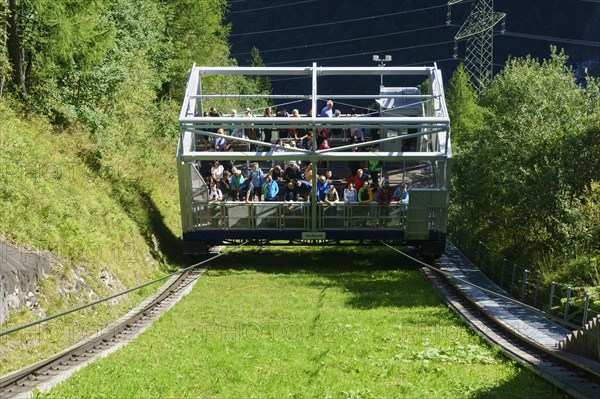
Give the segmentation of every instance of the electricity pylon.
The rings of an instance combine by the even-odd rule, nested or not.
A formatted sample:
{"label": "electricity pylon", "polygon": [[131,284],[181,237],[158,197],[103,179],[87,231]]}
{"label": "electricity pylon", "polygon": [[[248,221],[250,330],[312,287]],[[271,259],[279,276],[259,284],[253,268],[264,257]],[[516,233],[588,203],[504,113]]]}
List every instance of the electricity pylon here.
{"label": "electricity pylon", "polygon": [[[477,0],[471,7],[471,13],[458,32],[455,36],[456,42],[463,39],[467,39],[465,54],[465,68],[470,75],[471,81],[479,93],[487,86],[491,83],[493,72],[493,27],[504,18],[506,14],[493,11],[494,0]],[[448,6],[462,2],[464,0],[448,0]],[[456,59],[457,44],[455,44],[455,52],[454,56]]]}

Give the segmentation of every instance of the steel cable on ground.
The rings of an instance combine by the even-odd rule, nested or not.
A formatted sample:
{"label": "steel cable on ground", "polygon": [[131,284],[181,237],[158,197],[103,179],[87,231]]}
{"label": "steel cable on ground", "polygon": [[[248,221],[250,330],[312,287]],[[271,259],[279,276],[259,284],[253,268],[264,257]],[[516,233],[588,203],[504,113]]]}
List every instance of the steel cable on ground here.
{"label": "steel cable on ground", "polygon": [[204,264],[230,252],[246,244],[242,243],[226,252],[220,253],[215,256],[177,271],[137,286],[98,300],[69,309],[44,318],[33,321],[11,329],[0,332],[0,337],[49,321],[66,315],[107,301],[156,283],[174,276],[180,274]]}
{"label": "steel cable on ground", "polygon": [[293,30],[318,27],[327,26],[338,24],[362,21],[366,20],[398,15],[406,14],[423,11],[426,11],[443,7],[446,7],[446,4],[442,5],[432,6],[418,9],[409,10],[392,13],[376,15],[372,16],[357,18],[347,20],[327,22],[318,24],[306,25],[301,26],[284,28],[269,30],[249,32],[230,34],[229,37],[243,36],[250,35],[258,34],[273,33]]}
{"label": "steel cable on ground", "polygon": [[522,302],[515,299],[487,289],[477,285],[459,277],[453,276],[451,273],[441,270],[403,252],[384,242],[378,241],[382,244],[411,260],[432,270],[442,275],[447,278],[457,281],[487,294],[507,301],[522,307],[531,311],[538,315],[579,331],[586,332],[593,336],[600,337],[600,333],[594,331],[589,329],[582,328],[578,325],[569,322]]}

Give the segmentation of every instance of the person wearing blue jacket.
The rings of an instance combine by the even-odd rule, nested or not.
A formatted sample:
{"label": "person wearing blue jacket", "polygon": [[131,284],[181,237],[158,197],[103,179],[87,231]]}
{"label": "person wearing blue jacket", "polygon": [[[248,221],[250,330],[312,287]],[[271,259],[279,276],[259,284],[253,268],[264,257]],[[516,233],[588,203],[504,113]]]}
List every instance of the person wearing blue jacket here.
{"label": "person wearing blue jacket", "polygon": [[326,181],[326,177],[324,175],[320,175],[318,178],[316,186],[316,192],[317,200],[319,203],[323,203],[327,194],[327,193],[329,186],[329,182]]}
{"label": "person wearing blue jacket", "polygon": [[394,191],[393,198],[394,200],[399,202],[400,205],[401,203],[401,210],[406,210],[409,200],[409,195],[408,186],[404,183],[403,183]]}
{"label": "person wearing blue jacket", "polygon": [[248,177],[252,176],[252,183],[254,187],[254,194],[260,199],[262,195],[262,187],[265,182],[264,177],[263,171],[259,168],[259,164],[256,162],[254,162],[251,169],[248,174]]}
{"label": "person wearing blue jacket", "polygon": [[264,197],[265,201],[275,201],[277,195],[279,191],[279,187],[277,182],[273,180],[272,176],[269,174],[267,174],[265,179],[266,181],[264,185],[263,184],[263,189]]}

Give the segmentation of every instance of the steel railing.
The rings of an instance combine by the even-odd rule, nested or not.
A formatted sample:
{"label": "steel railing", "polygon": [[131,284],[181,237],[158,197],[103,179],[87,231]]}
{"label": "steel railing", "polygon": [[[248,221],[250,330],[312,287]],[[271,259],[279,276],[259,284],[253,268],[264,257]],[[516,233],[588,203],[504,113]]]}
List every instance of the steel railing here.
{"label": "steel railing", "polygon": [[518,264],[495,253],[488,245],[465,233],[455,226],[450,226],[448,230],[450,241],[489,278],[515,298],[540,310],[559,317],[566,322],[572,323],[584,327],[588,321],[600,314],[599,310],[592,308],[593,300],[598,298],[584,286],[579,286],[553,281],[549,283],[545,282],[540,274],[534,272],[529,268]]}

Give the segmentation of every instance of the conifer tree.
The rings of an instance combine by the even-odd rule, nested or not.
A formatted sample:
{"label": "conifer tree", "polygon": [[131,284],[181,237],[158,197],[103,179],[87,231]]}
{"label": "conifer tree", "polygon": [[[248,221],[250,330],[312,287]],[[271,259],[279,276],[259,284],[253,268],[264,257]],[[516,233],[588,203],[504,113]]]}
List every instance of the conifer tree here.
{"label": "conifer tree", "polygon": [[[270,94],[272,90],[271,80],[266,76],[262,75],[258,75],[253,78],[256,83],[259,93]],[[253,46],[250,53],[250,57],[248,60],[248,64],[252,67],[261,67],[265,66],[260,53],[259,49],[255,46]]]}

